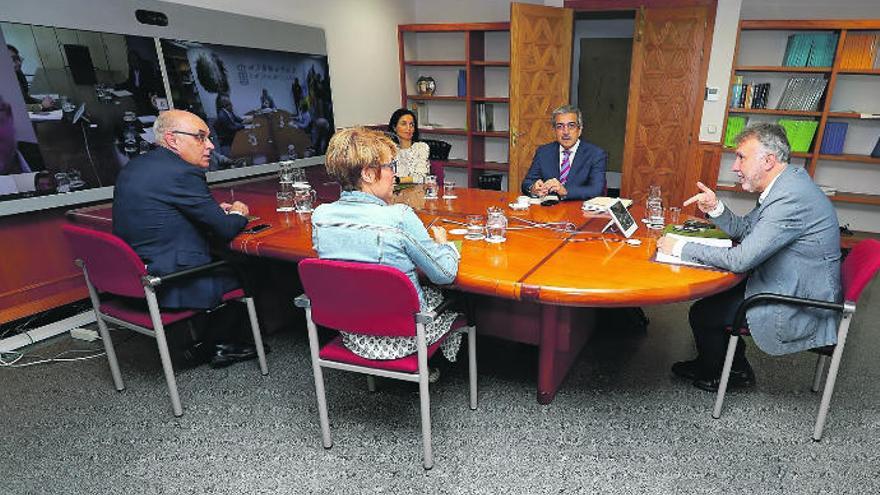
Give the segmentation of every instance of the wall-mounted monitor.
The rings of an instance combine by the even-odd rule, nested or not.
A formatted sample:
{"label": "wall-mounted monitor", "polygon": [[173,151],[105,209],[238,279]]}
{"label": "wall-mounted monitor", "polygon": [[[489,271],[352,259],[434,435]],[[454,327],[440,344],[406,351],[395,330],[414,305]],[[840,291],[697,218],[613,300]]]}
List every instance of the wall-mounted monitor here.
{"label": "wall-mounted monitor", "polygon": [[148,127],[160,110],[168,106],[154,39],[146,37],[15,23],[0,22],[0,39],[7,47],[0,55],[0,200],[71,192],[112,185],[120,169],[132,155],[149,148]]}

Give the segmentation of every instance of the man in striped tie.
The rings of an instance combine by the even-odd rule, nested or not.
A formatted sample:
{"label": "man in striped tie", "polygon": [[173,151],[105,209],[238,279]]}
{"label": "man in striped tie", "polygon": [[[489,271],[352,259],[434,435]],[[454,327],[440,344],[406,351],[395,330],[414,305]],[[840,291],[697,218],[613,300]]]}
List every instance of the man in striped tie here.
{"label": "man in striped tie", "polygon": [[550,121],[555,133],[556,141],[540,146],[536,151],[530,168],[522,182],[522,192],[537,197],[555,195],[561,200],[583,200],[602,195],[605,190],[605,175],[607,155],[601,148],[580,139],[583,127],[583,118],[580,109],[571,105],[564,105],[555,109],[552,113]]}

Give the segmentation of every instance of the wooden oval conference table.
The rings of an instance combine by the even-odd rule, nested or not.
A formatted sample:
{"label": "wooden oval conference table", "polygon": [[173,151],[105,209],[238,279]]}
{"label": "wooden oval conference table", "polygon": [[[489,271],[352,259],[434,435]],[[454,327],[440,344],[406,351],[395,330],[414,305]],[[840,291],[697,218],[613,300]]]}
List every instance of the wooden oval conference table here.
{"label": "wooden oval conference table", "polygon": [[[692,300],[714,294],[732,287],[742,280],[742,276],[723,271],[664,264],[653,261],[657,235],[641,224],[633,237],[642,241],[640,246],[631,246],[618,234],[600,232],[609,220],[608,215],[583,212],[580,201],[562,202],[553,206],[534,205],[524,211],[515,211],[506,206],[517,194],[474,189],[456,189],[456,198],[425,200],[422,186],[414,186],[397,194],[394,201],[409,204],[426,225],[440,225],[450,230],[462,227],[468,214],[485,214],[489,206],[501,206],[510,223],[506,242],[497,244],[466,240],[460,235],[449,235],[450,240],[462,239],[459,273],[454,283],[456,289],[473,294],[478,331],[483,334],[537,346],[539,351],[537,385],[537,400],[544,405],[551,402],[572,364],[588,339],[594,326],[595,308],[644,306]],[[248,204],[251,214],[260,217],[252,224],[267,223],[272,227],[255,234],[240,234],[231,244],[232,249],[250,255],[294,262],[317,255],[312,247],[310,214],[275,212],[277,181],[272,177],[216,186],[212,190],[218,201],[229,201],[232,197]],[[72,220],[108,228],[111,216],[108,206],[78,209],[70,214]],[[553,222],[571,223],[575,232],[535,226]],[[634,218],[641,218],[641,208],[633,207]]]}

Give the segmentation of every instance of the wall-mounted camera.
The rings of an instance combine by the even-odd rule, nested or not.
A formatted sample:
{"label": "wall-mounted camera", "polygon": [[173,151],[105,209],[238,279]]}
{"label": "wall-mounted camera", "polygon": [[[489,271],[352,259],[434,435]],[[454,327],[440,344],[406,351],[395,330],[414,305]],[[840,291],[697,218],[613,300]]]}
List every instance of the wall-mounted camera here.
{"label": "wall-mounted camera", "polygon": [[159,26],[164,27],[168,25],[168,16],[161,12],[138,9],[135,14],[138,21],[143,24]]}

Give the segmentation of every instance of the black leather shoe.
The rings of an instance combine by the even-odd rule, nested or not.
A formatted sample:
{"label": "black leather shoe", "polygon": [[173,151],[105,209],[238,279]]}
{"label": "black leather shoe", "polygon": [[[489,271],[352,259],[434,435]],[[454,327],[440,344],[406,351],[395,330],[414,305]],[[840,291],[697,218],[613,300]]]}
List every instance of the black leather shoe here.
{"label": "black leather shoe", "polygon": [[[728,381],[728,390],[738,388],[745,388],[754,386],[755,382],[755,376],[751,368],[740,371],[732,370]],[[721,377],[719,376],[714,378],[696,379],[693,383],[694,386],[700,389],[711,392],[717,392],[720,385]]]}
{"label": "black leather shoe", "polygon": [[671,371],[674,375],[692,381],[701,377],[701,368],[697,359],[677,362],[672,365]]}
{"label": "black leather shoe", "polygon": [[[252,344],[217,344],[215,347],[215,352],[209,365],[213,368],[222,368],[238,362],[253,359],[257,357],[256,347]],[[264,344],[264,349],[267,354],[270,351],[268,346]]]}

